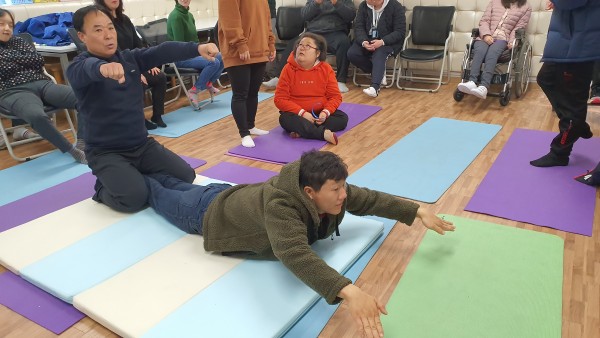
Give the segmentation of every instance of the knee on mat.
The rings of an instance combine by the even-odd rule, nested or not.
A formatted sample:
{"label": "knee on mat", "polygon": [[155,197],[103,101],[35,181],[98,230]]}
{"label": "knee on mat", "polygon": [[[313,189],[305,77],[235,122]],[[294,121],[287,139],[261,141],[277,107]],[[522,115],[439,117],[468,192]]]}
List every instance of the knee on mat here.
{"label": "knee on mat", "polygon": [[144,188],[133,192],[127,195],[117,198],[115,198],[115,202],[113,206],[114,209],[121,212],[130,213],[138,212],[146,207],[148,199],[148,190],[144,185]]}

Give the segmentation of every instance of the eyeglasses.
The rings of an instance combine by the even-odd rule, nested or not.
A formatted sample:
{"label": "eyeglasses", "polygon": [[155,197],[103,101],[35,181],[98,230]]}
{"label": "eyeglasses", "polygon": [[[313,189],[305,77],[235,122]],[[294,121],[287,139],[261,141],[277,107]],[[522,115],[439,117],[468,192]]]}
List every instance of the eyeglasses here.
{"label": "eyeglasses", "polygon": [[318,50],[318,48],[316,47],[314,47],[308,44],[298,44],[298,48],[301,49],[299,48],[306,49],[311,49]]}

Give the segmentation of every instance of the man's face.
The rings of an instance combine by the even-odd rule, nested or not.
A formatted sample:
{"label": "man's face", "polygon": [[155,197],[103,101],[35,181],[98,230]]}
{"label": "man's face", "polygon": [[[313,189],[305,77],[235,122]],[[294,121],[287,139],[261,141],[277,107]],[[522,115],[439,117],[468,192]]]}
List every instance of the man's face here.
{"label": "man's face", "polygon": [[309,196],[314,202],[320,214],[321,213],[325,213],[333,215],[337,215],[341,212],[343,203],[347,196],[346,189],[346,184],[345,180],[335,181],[331,179],[326,181],[318,192],[307,186],[305,190]]}
{"label": "man's face", "polygon": [[114,55],[117,49],[117,34],[114,26],[110,18],[102,12],[98,11],[99,12],[89,12],[84,18],[83,31],[78,33],[79,38],[84,42],[89,52],[103,58],[108,58]]}

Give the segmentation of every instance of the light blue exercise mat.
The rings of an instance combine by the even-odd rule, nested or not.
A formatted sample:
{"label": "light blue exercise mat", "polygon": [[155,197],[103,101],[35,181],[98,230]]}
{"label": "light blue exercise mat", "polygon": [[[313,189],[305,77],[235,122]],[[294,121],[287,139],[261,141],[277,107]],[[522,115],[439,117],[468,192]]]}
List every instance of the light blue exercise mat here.
{"label": "light blue exercise mat", "polygon": [[0,197],[0,206],[7,204],[79,176],[90,171],[89,166],[77,163],[69,154],[64,154],[57,150],[49,154],[40,157],[0,171],[0,184],[2,187]]}
{"label": "light blue exercise mat", "polygon": [[357,171],[352,176],[349,183],[389,193],[397,196],[430,203],[435,203],[477,156],[498,132],[502,126],[441,118],[431,118]]}
{"label": "light blue exercise mat", "polygon": [[[278,261],[256,260],[246,260],[237,266],[172,313],[145,334],[143,338],[170,337],[278,337],[288,330],[293,323],[319,299],[318,295],[288,270]],[[326,261],[329,266],[343,273],[360,257],[381,234],[383,227],[379,222],[347,214],[340,226],[341,236],[319,241],[311,246],[316,253]]]}
{"label": "light blue exercise mat", "polygon": [[65,301],[71,303],[74,296],[106,280],[185,235],[185,233],[148,208],[83,239],[22,269],[20,275],[35,285]]}
{"label": "light blue exercise mat", "polygon": [[[150,134],[167,137],[176,138],[219,120],[232,114],[231,107],[232,91],[215,96],[213,103],[209,104],[200,110],[195,110],[190,106],[183,107],[170,113],[163,115],[163,119],[167,126],[166,128],[159,128],[149,131]],[[259,93],[258,100],[260,102],[273,96],[273,93]]]}

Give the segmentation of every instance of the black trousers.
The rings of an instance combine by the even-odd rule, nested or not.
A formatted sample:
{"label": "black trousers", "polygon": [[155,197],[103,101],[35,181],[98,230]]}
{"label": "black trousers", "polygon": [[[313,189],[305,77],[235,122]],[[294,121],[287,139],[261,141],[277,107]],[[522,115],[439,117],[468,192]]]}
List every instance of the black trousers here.
{"label": "black trousers", "polygon": [[249,129],[255,128],[255,120],[258,102],[258,92],[260,88],[266,65],[266,62],[237,66],[227,68],[227,72],[229,77],[232,89],[232,96],[231,105],[232,113],[240,134],[241,138],[250,135]]}
{"label": "black trousers", "polygon": [[591,96],[600,96],[600,61],[596,61],[594,64],[592,78],[591,93],[592,91]]}
{"label": "black trousers", "polygon": [[569,63],[557,63],[545,62],[542,66],[537,76],[537,82],[545,93],[556,113],[559,119],[559,127],[560,133],[551,141],[551,152],[555,155],[562,157],[569,156],[572,150],[574,143],[582,136],[587,137],[591,136],[590,126],[586,123],[587,111],[587,102],[589,95],[589,85],[591,81],[594,62]]}
{"label": "black trousers", "polygon": [[339,131],[345,129],[348,122],[348,118],[347,114],[340,110],[337,110],[327,118],[323,124],[319,125],[311,123],[304,118],[294,113],[284,112],[280,112],[279,122],[283,129],[290,133],[294,132],[300,135],[302,138],[324,140],[324,135],[326,128],[333,132]]}
{"label": "black trousers", "polygon": [[148,84],[147,87],[150,88],[152,96],[152,108],[153,112],[152,117],[161,117],[164,113],[164,106],[167,82],[166,81],[166,76],[164,72],[160,72],[154,76],[151,72],[147,72],[143,74]]}
{"label": "black trousers", "polygon": [[96,178],[94,200],[105,204],[115,210],[123,212],[135,212],[144,208],[148,201],[148,189],[145,183],[143,175],[158,173],[169,175],[189,183],[195,179],[195,172],[185,161],[152,138],[148,138],[144,144],[134,149],[122,150],[86,149],[86,156],[88,164]]}
{"label": "black trousers", "polygon": [[371,52],[354,42],[348,51],[348,58],[350,62],[359,68],[364,72],[372,75],[372,86],[376,89],[380,89],[381,82],[385,73],[387,60],[390,55],[393,54],[393,47],[389,46],[382,46],[373,52]]}

